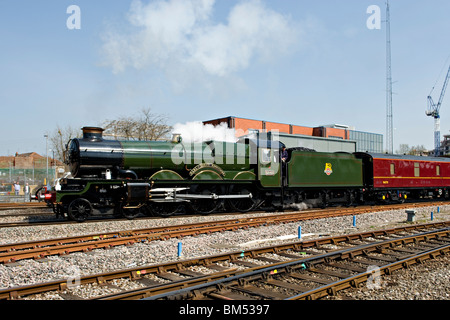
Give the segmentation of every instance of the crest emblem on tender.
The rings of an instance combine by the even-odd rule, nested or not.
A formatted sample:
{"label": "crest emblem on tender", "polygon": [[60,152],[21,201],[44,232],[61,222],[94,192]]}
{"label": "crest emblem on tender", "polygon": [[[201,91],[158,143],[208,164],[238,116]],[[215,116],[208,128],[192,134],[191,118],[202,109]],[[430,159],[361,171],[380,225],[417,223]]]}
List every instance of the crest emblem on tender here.
{"label": "crest emblem on tender", "polygon": [[332,164],[330,163],[326,163],[325,166],[324,174],[325,172],[328,176],[332,174],[333,172],[332,168]]}

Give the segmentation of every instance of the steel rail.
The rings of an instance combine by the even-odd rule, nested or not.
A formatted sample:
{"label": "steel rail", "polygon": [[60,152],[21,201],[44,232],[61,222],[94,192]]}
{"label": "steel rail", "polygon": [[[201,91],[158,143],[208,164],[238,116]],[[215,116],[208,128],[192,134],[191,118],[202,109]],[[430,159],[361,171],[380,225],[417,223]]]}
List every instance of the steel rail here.
{"label": "steel rail", "polygon": [[95,249],[133,243],[143,241],[163,240],[175,237],[189,236],[220,231],[233,231],[244,228],[255,227],[263,225],[280,223],[334,216],[346,215],[349,212],[334,211],[330,212],[323,212],[303,213],[305,212],[282,214],[251,218],[252,217],[188,224],[129,230],[98,234],[89,234],[89,235],[23,242],[0,245],[0,263],[14,262],[22,259],[35,258],[42,258],[48,255],[61,254],[66,254],[79,251],[89,251]]}
{"label": "steel rail", "polygon": [[[363,213],[375,212],[391,210],[399,210],[399,209],[415,207],[416,208],[423,207],[447,205],[450,204],[449,202],[438,201],[440,202],[421,202],[402,204],[396,204],[377,206],[360,206],[355,208],[335,207],[322,210],[322,212],[340,211],[343,215],[346,211],[348,215],[352,214],[357,215]],[[0,228],[15,227],[38,226],[56,224],[78,224],[79,222],[69,220],[51,219],[47,220],[5,223],[0,223]],[[122,218],[103,216],[90,218],[82,223],[90,223],[115,220],[113,221],[126,221],[130,219]],[[0,214],[0,218],[8,216],[18,216],[35,215],[33,214],[24,214],[16,215],[12,214],[4,215]],[[134,220],[147,219],[157,219],[161,217],[139,217]],[[178,215],[165,218],[168,219],[191,216],[184,214],[182,216]],[[221,213],[225,215],[236,214],[243,214],[241,213]],[[38,215],[44,215],[46,212],[35,214]],[[321,211],[318,209],[311,209],[319,212]],[[249,213],[258,213],[258,211],[253,211]],[[47,214],[53,214],[51,211]],[[45,207],[50,210],[51,210],[51,208]],[[306,211],[300,211],[304,213]]]}
{"label": "steel rail", "polygon": [[[98,274],[80,277],[80,284],[98,283],[100,286],[110,280],[120,278],[139,279],[147,274],[158,274],[171,271],[176,272],[184,269],[190,266],[196,265],[209,266],[217,262],[224,261],[237,261],[243,257],[255,258],[262,254],[268,253],[279,254],[286,252],[301,252],[308,249],[329,244],[338,244],[348,242],[389,235],[401,232],[409,232],[415,230],[426,230],[432,228],[441,228],[450,226],[450,222],[400,227],[391,229],[366,232],[342,236],[322,238],[308,241],[289,243],[243,251],[238,251],[212,256],[203,257],[186,260],[168,262],[159,264],[144,266]],[[50,282],[11,288],[0,290],[0,299],[14,299],[23,296],[55,290],[61,291],[67,288],[68,279],[61,279]],[[232,273],[226,274],[222,272],[222,276],[227,277],[233,276]],[[309,261],[304,258],[299,258],[300,260]],[[228,272],[236,272],[234,269]],[[334,253],[330,253],[326,256],[329,256]],[[407,241],[403,239],[399,241]],[[281,262],[278,265],[285,263]]]}
{"label": "steel rail", "polygon": [[29,209],[44,208],[48,208],[46,204],[30,202],[13,202],[9,203],[0,203],[0,210],[6,210],[25,209]]}
{"label": "steel rail", "polygon": [[351,287],[358,287],[360,284],[365,282],[377,272],[379,273],[379,276],[392,274],[393,271],[404,268],[407,268],[411,265],[418,263],[422,263],[426,260],[435,258],[440,255],[444,255],[450,252],[450,244],[446,244],[434,249],[428,250],[420,254],[417,254],[407,258],[377,268],[377,271],[367,271],[342,280],[334,282],[330,284],[291,297],[285,300],[315,300],[330,295],[335,295],[339,291],[347,289]]}
{"label": "steel rail", "polygon": [[84,252],[102,248],[108,248],[121,245],[129,245],[138,242],[164,240],[175,237],[193,236],[215,232],[232,231],[258,226],[299,221],[322,218],[361,214],[366,213],[369,208],[335,209],[329,211],[297,212],[291,213],[271,215],[259,217],[248,217],[226,220],[204,222],[181,225],[167,226],[151,228],[129,230],[114,232],[52,239],[22,242],[0,245],[0,263],[9,263],[24,259],[39,259],[51,255],[64,255],[76,252],[84,251]]}

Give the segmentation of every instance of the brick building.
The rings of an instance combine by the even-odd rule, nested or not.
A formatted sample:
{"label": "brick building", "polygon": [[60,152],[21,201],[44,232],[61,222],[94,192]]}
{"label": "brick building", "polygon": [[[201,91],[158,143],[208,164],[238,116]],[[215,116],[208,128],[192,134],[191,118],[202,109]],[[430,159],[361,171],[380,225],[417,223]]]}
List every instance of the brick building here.
{"label": "brick building", "polygon": [[[28,183],[35,185],[42,184],[47,177],[47,158],[38,154],[35,151],[30,153],[16,154],[13,156],[0,156],[0,183],[4,184],[8,184],[15,181],[19,181],[21,184]],[[64,172],[64,164],[56,159],[48,158],[48,178],[50,182]]]}
{"label": "brick building", "polygon": [[366,152],[364,151],[383,153],[383,135],[379,134],[357,131],[353,128],[345,125],[327,125],[316,127],[309,127],[290,124],[243,118],[231,116],[227,117],[210,120],[203,121],[204,124],[211,124],[215,126],[225,122],[229,128],[235,129],[235,133],[236,137],[247,135],[254,131],[267,132],[274,130],[277,130],[281,133],[325,138],[329,138],[347,140],[352,140],[356,141],[356,151]]}

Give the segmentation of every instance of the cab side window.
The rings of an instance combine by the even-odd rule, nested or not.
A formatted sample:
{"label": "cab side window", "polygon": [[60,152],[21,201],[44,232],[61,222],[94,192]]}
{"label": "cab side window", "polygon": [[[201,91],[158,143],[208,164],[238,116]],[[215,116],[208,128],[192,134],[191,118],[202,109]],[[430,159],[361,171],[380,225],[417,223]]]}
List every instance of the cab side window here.
{"label": "cab side window", "polygon": [[261,162],[266,164],[271,162],[271,157],[270,159],[271,154],[271,150],[269,149],[261,149],[261,154],[260,152],[261,158]]}

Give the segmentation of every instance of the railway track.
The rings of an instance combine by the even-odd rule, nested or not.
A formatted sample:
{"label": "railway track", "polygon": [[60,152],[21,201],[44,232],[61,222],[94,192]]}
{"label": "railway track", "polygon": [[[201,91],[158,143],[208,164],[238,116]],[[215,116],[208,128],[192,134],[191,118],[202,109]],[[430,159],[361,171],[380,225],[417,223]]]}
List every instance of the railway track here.
{"label": "railway track", "polygon": [[370,243],[360,245],[347,249],[335,250],[305,259],[300,259],[261,269],[257,268],[235,276],[219,283],[203,285],[188,289],[180,289],[151,297],[151,299],[166,299],[182,297],[186,299],[218,299],[222,300],[237,299],[314,300],[329,296],[335,296],[337,292],[351,287],[356,288],[369,281],[375,287],[381,276],[412,265],[446,254],[450,251],[450,229],[446,227],[438,230]]}
{"label": "railway track", "polygon": [[175,237],[179,238],[187,236],[193,236],[215,232],[232,231],[265,225],[289,222],[326,217],[347,215],[350,211],[332,211],[320,212],[315,211],[311,212],[306,212],[272,215],[260,217],[248,218],[243,218],[188,224],[168,226],[144,229],[124,230],[124,231],[77,236],[27,242],[6,244],[0,245],[0,263],[9,263],[24,259],[38,259],[53,255],[65,255],[73,252],[88,251],[101,248],[109,248],[121,245],[130,245],[137,242],[164,240]]}
{"label": "railway track", "polygon": [[[335,208],[326,210],[288,213],[271,215],[256,217],[245,217],[228,220],[213,221],[190,224],[167,226],[153,228],[126,230],[122,231],[52,239],[6,244],[0,245],[0,263],[10,263],[25,259],[39,259],[54,255],[66,255],[75,252],[88,252],[96,249],[107,248],[123,245],[130,245],[139,242],[144,242],[160,240],[165,240],[171,238],[181,238],[187,236],[195,236],[201,234],[208,234],[213,232],[234,231],[254,227],[315,219],[335,217],[361,214],[374,211],[373,207],[359,207],[357,208]],[[398,204],[392,208],[399,208]],[[385,206],[382,210],[387,210]]]}
{"label": "railway track", "polygon": [[17,202],[3,203],[4,202],[0,203],[0,211],[7,210],[21,209],[34,208],[48,208],[46,204],[45,203],[37,202]]}
{"label": "railway track", "polygon": [[[0,290],[0,299],[37,298],[49,298],[44,294],[49,294],[60,299],[97,299],[101,300],[154,299],[276,299],[319,299],[350,287],[357,287],[367,281],[376,281],[377,277],[448,253],[450,244],[450,220],[449,222],[410,226],[324,238],[309,241],[295,242],[245,251],[239,251],[218,255],[139,267],[71,279],[63,279],[51,282]],[[94,288],[103,292],[88,293]]]}
{"label": "railway track", "polygon": [[[398,210],[408,208],[416,208],[432,206],[439,206],[448,205],[450,202],[441,201],[436,202],[422,202],[403,204],[398,204],[375,206],[364,206],[348,208],[342,207],[333,207],[325,209],[314,209],[306,211],[300,211],[296,213],[305,213],[313,210],[317,212],[331,212],[340,211],[344,213],[357,215],[358,214],[381,211]],[[57,224],[76,224],[79,222],[57,219],[41,219],[37,220],[34,220],[18,222],[10,222],[0,223],[0,228],[20,227],[24,227],[32,225],[35,226]],[[47,206],[46,209],[42,209],[42,213],[28,213],[0,215],[0,219],[3,217],[12,216],[16,217],[47,214],[53,214]],[[82,223],[92,223],[102,221],[108,221],[112,220],[117,221],[123,220],[124,221],[129,220],[125,218],[100,217],[87,220]],[[135,219],[156,219],[161,217],[143,217]],[[177,218],[181,216],[172,216],[165,219]],[[226,215],[231,214],[237,214],[235,213],[223,213]],[[187,215],[182,215],[182,217],[187,217]],[[251,212],[255,214],[259,212]]]}
{"label": "railway track", "polygon": [[[0,263],[9,263],[24,259],[39,259],[53,255],[64,255],[76,252],[85,252],[103,248],[109,248],[122,245],[129,245],[139,242],[161,240],[165,240],[171,238],[181,238],[187,236],[193,236],[215,232],[232,231],[265,225],[269,225],[324,218],[361,214],[376,211],[376,208],[370,207],[358,207],[356,208],[330,208],[326,210],[316,211],[308,211],[270,215],[259,217],[246,217],[228,220],[224,220],[190,224],[177,225],[143,229],[126,230],[122,231],[52,239],[0,245]],[[401,205],[394,205],[390,206],[376,207],[380,210],[398,209],[404,207]]]}

